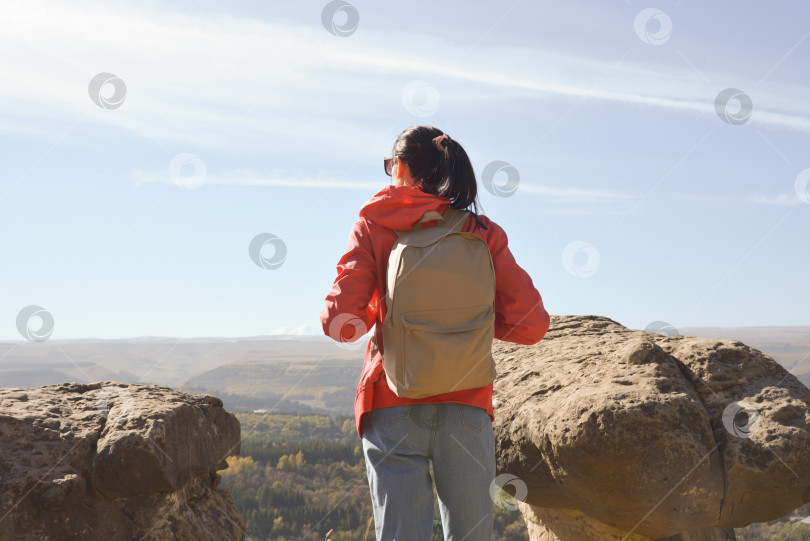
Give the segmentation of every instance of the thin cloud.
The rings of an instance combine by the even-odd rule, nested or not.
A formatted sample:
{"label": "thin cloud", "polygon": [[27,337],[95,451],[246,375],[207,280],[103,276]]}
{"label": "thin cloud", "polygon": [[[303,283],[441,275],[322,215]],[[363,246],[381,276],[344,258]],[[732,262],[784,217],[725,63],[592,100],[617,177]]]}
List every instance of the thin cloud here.
{"label": "thin cloud", "polygon": [[281,186],[303,188],[328,188],[358,190],[381,190],[384,186],[379,182],[347,181],[328,178],[295,178],[279,176],[267,177],[252,175],[237,174],[220,176],[214,175],[185,184],[182,178],[174,180],[168,174],[156,173],[145,173],[141,171],[135,171],[131,176],[136,185],[151,183],[161,183],[174,184],[180,187],[188,187],[192,183],[194,188],[207,185],[254,186]]}
{"label": "thin cloud", "polygon": [[[208,175],[203,179],[194,181],[192,188],[197,188],[208,185],[246,186],[261,187],[283,187],[369,191],[376,193],[386,185],[373,181],[353,181],[324,177],[291,176],[280,174],[263,175],[255,173],[239,171],[222,175]],[[529,184],[521,182],[515,195],[528,194],[536,195],[559,204],[563,203],[582,204],[594,203],[600,205],[592,209],[577,207],[550,207],[544,210],[545,214],[566,215],[623,215],[625,212],[604,205],[639,199],[641,195],[579,188],[563,188],[538,184]],[[688,201],[695,203],[719,205],[738,205],[753,204],[771,206],[791,206],[806,204],[794,194],[765,195],[761,194],[738,195],[676,194],[668,194],[667,198]],[[181,179],[173,180],[169,174],[156,172],[145,172],[138,170],[131,173],[131,178],[136,186],[152,183],[174,184],[180,187],[191,187]]]}
{"label": "thin cloud", "polygon": [[[115,125],[150,139],[192,142],[209,147],[263,145],[268,139],[323,144],[323,152],[342,153],[346,148],[369,147],[377,143],[363,128],[370,111],[400,107],[400,94],[409,80],[428,78],[438,84],[443,101],[472,93],[487,95],[493,87],[516,90],[532,99],[559,96],[715,116],[714,91],[686,67],[634,64],[629,57],[618,63],[601,62],[528,48],[479,47],[467,57],[465,47],[430,36],[406,34],[392,38],[368,28],[339,43],[314,21],[311,26],[282,24],[251,18],[194,13],[186,15],[126,5],[77,0],[69,4],[47,4],[33,0],[25,3],[3,3],[0,12],[0,48],[16,52],[4,58],[6,73],[16,74],[0,85],[1,111],[50,123],[61,116]],[[807,88],[773,83],[759,87],[752,81],[746,86],[737,75],[706,72],[710,79],[734,81],[741,88],[757,89],[750,123],[810,133],[810,93]],[[88,80],[100,71],[112,71],[128,83],[126,102],[113,114],[92,104],[87,95]]]}
{"label": "thin cloud", "polygon": [[528,184],[521,182],[518,188],[518,192],[525,192],[575,201],[583,201],[622,200],[638,198],[637,196],[613,192],[600,191],[577,188],[562,188],[536,184]]}
{"label": "thin cloud", "polygon": [[297,326],[293,326],[283,325],[271,331],[269,334],[273,336],[278,335],[314,336],[322,336],[322,331],[318,332],[312,327],[306,324],[302,324]]}
{"label": "thin cloud", "polygon": [[[251,186],[266,187],[278,186],[304,188],[328,188],[366,191],[371,190],[378,191],[385,186],[379,182],[369,181],[351,181],[320,177],[312,178],[303,176],[295,177],[273,174],[265,176],[253,173],[235,172],[231,174],[207,176],[195,183],[200,186],[207,185]],[[625,194],[576,188],[561,188],[542,185],[521,183],[517,192],[535,194],[561,201],[572,202],[601,202],[611,200],[617,201],[636,198],[636,196]],[[136,185],[155,183],[175,184],[179,186],[185,185],[183,179],[173,180],[168,174],[153,172],[134,171],[131,177]]]}
{"label": "thin cloud", "polygon": [[774,195],[760,194],[738,195],[719,195],[697,194],[667,194],[667,199],[677,199],[696,203],[718,205],[748,205],[752,204],[770,206],[791,206],[803,204],[805,203],[795,195],[791,194],[778,194]]}
{"label": "thin cloud", "polygon": [[774,196],[764,195],[755,195],[749,197],[749,201],[762,205],[783,206],[791,206],[805,204],[807,204],[795,195],[779,194]]}

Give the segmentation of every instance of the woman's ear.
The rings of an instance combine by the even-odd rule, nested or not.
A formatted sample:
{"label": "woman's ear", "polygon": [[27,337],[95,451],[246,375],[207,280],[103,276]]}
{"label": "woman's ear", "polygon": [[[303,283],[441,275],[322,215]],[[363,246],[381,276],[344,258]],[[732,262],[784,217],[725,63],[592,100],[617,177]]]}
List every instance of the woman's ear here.
{"label": "woman's ear", "polygon": [[395,179],[394,184],[399,185],[415,186],[419,184],[419,182],[413,179],[409,168],[401,158],[396,158],[395,166],[392,172],[392,175]]}

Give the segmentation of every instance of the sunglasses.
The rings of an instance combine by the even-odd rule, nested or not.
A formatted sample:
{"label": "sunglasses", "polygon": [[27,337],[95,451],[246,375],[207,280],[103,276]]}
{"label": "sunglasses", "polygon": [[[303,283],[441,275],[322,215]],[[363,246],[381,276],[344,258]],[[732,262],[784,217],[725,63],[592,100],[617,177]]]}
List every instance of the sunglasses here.
{"label": "sunglasses", "polygon": [[392,172],[393,166],[395,163],[396,157],[388,157],[384,158],[384,168],[386,175],[391,176],[392,176]]}

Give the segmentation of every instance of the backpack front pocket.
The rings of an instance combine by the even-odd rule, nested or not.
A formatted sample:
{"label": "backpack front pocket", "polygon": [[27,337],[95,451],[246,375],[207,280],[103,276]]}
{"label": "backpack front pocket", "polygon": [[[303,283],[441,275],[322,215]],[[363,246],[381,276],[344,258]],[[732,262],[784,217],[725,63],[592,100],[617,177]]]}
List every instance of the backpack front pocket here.
{"label": "backpack front pocket", "polygon": [[495,379],[495,367],[491,352],[493,333],[494,310],[491,305],[435,310],[416,311],[401,314],[401,339],[398,354],[397,379],[407,391],[409,398],[417,398],[489,385]]}

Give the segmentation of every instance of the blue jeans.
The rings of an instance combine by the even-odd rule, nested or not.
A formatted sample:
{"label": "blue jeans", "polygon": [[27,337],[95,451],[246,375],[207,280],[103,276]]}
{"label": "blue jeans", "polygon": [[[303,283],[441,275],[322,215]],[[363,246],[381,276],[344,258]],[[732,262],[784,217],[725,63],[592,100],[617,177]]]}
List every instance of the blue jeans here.
{"label": "blue jeans", "polygon": [[429,461],[432,465],[445,540],[452,541],[491,541],[494,503],[490,495],[490,486],[495,477],[495,443],[491,418],[485,409],[458,403],[412,404],[376,409],[364,415],[362,422],[363,434],[362,441],[373,507],[377,541],[430,541],[432,533],[434,510],[433,486],[429,471]]}

